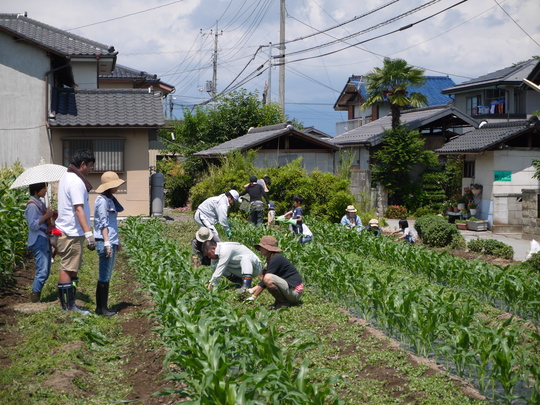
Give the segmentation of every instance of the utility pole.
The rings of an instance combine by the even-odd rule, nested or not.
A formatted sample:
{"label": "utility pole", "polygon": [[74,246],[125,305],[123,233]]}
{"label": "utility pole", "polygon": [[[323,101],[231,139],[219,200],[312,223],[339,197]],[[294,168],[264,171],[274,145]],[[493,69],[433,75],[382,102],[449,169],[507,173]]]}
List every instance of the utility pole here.
{"label": "utility pole", "polygon": [[[216,21],[216,31],[214,35],[214,45],[213,66],[212,88],[212,98],[215,100],[217,93],[217,70],[218,48],[218,35],[220,35],[219,31],[218,30],[218,21]],[[223,33],[222,31],[221,34]]]}
{"label": "utility pole", "polygon": [[271,81],[272,61],[272,42],[269,42],[269,65],[268,84],[267,99],[267,103],[271,103]]}
{"label": "utility pole", "polygon": [[279,103],[281,107],[283,114],[285,113],[285,0],[280,0],[280,45],[279,45],[281,61],[279,65]]}
{"label": "utility pole", "polygon": [[[213,68],[212,81],[206,81],[206,91],[211,95],[213,104],[215,107],[215,99],[217,95],[217,72],[218,50],[218,36],[223,34],[223,31],[220,32],[218,29],[218,21],[216,21],[216,29],[214,33],[212,29],[209,34],[214,36],[214,41],[213,62],[212,61]],[[202,28],[201,31],[201,35],[207,35],[202,33]]]}

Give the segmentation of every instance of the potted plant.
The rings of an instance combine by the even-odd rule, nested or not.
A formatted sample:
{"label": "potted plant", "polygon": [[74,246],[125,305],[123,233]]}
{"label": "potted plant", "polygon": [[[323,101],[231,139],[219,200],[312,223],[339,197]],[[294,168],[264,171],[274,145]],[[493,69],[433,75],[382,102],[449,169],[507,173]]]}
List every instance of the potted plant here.
{"label": "potted plant", "polygon": [[472,200],[474,199],[474,195],[472,191],[473,189],[472,187],[468,187],[464,189],[464,194],[467,198],[468,200]]}
{"label": "potted plant", "polygon": [[458,202],[458,206],[459,210],[460,210],[464,209],[469,201],[467,197],[464,195],[463,195],[459,197],[457,201]]}
{"label": "potted plant", "polygon": [[484,187],[480,184],[474,184],[470,187],[472,187],[472,192],[474,195],[478,195],[482,193],[482,188]]}
{"label": "potted plant", "polygon": [[474,202],[472,202],[468,204],[468,208],[471,215],[471,216],[475,216],[477,211],[477,204]]}
{"label": "potted plant", "polygon": [[466,221],[467,227],[469,230],[478,231],[486,231],[488,223],[487,220],[485,220],[479,219],[473,216]]}
{"label": "potted plant", "polygon": [[457,229],[462,230],[467,230],[467,221],[465,220],[456,220],[455,222]]}

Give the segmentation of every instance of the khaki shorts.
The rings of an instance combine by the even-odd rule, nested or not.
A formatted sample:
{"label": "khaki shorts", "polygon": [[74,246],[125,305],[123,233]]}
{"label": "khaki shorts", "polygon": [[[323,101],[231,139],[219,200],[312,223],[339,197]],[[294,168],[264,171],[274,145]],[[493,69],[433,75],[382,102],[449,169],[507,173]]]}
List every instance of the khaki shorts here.
{"label": "khaki shorts", "polygon": [[298,302],[303,294],[290,287],[285,280],[274,274],[271,274],[272,278],[272,282],[276,285],[277,291],[268,290],[274,297],[278,302],[288,302],[294,304]]}
{"label": "khaki shorts", "polygon": [[85,237],[81,236],[71,237],[63,234],[58,237],[57,246],[58,253],[61,258],[61,271],[78,272],[81,266],[84,247]]}

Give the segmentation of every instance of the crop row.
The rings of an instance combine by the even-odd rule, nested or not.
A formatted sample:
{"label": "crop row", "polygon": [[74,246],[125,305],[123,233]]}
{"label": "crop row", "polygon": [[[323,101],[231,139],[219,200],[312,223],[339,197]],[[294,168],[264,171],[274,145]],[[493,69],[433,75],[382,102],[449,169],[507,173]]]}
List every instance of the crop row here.
{"label": "crop row", "polygon": [[[518,400],[536,403],[540,400],[538,391],[540,378],[539,353],[540,336],[526,323],[510,319],[487,323],[485,317],[477,315],[486,307],[482,297],[499,296],[498,292],[488,291],[488,286],[483,285],[473,288],[472,275],[458,269],[468,266],[471,273],[474,269],[483,274],[491,274],[501,269],[490,270],[488,265],[477,263],[471,265],[450,255],[434,253],[385,238],[377,237],[314,221],[309,223],[316,236],[313,243],[301,245],[280,233],[275,234],[286,255],[299,267],[308,285],[378,325],[388,334],[409,345],[418,353],[439,360],[444,359],[455,368],[458,375],[472,379],[482,391],[491,388],[493,395],[501,389],[505,394],[497,396],[508,401]],[[252,245],[254,238],[249,228],[243,228],[238,234],[244,243]],[[528,307],[523,294],[518,303]],[[483,295],[478,294],[479,290],[485,291]]]}
{"label": "crop row", "polygon": [[159,331],[168,348],[167,361],[179,371],[170,374],[170,378],[187,387],[165,392],[189,399],[186,403],[207,404],[339,404],[333,389],[334,377],[321,384],[313,383],[313,377],[317,370],[310,370],[306,360],[301,365],[294,362],[298,354],[315,343],[305,340],[295,340],[283,348],[278,344],[287,332],[278,331],[272,322],[273,312],[244,306],[241,311],[226,300],[227,295],[222,287],[208,291],[204,284],[206,277],[200,272],[206,269],[193,269],[189,260],[189,253],[178,248],[176,243],[161,236],[163,231],[158,220],[144,221],[130,217],[122,229],[131,264],[137,271],[137,275],[145,289],[151,294],[155,305],[153,313],[160,324]]}

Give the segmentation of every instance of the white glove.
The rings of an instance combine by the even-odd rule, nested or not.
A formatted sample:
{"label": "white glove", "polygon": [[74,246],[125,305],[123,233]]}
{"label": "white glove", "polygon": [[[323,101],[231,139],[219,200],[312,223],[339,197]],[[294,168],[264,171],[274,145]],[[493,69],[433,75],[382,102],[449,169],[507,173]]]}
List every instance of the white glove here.
{"label": "white glove", "polygon": [[95,239],[92,231],[88,231],[87,233],[86,231],[84,236],[85,236],[87,244],[87,248],[90,250],[95,250]]}
{"label": "white glove", "polygon": [[247,288],[247,292],[250,294],[253,294],[255,290],[255,288],[250,288],[248,290]]}
{"label": "white glove", "polygon": [[112,249],[110,241],[107,241],[105,242],[104,243],[105,257],[109,258],[112,257]]}
{"label": "white glove", "polygon": [[256,297],[252,295],[252,296],[249,297],[245,299],[245,302],[251,301],[255,301],[256,299]]}

